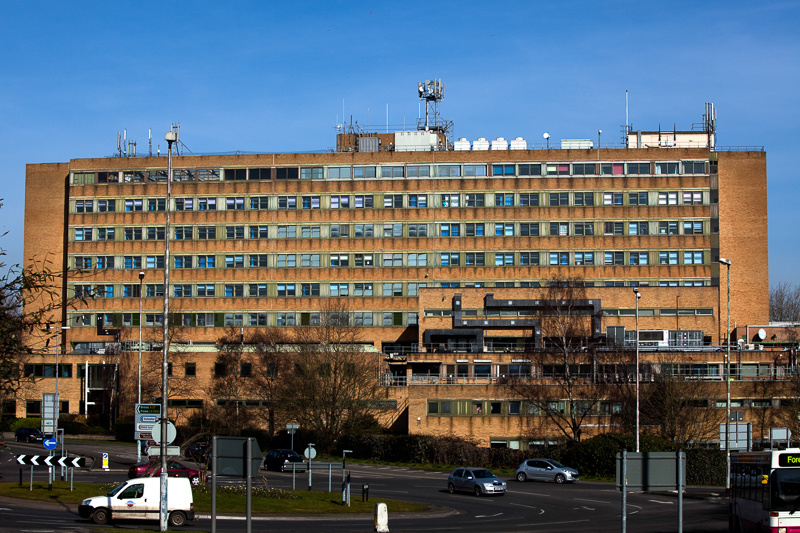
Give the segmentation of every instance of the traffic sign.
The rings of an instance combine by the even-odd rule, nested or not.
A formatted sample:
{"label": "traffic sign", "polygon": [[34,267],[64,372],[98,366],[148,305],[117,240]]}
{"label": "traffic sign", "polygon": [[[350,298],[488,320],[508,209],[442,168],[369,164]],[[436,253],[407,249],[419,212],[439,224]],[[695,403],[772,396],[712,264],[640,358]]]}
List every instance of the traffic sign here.
{"label": "traffic sign", "polygon": [[84,467],[86,462],[86,457],[62,457],[50,456],[28,455],[21,455],[16,456],[16,460],[19,465],[41,466],[55,466],[78,467]]}
{"label": "traffic sign", "polygon": [[[175,440],[177,433],[175,426],[172,422],[167,421],[166,436],[165,440],[167,444],[171,444]],[[155,427],[154,427],[149,430],[152,434],[152,439],[157,443],[155,444],[160,444],[162,439],[162,428],[160,423]]]}
{"label": "traffic sign", "polygon": [[49,437],[51,438],[44,439],[43,442],[44,447],[48,450],[54,450],[57,446],[57,440],[53,437]]}
{"label": "traffic sign", "polygon": [[134,440],[152,440],[153,426],[157,424],[161,417],[161,404],[141,404],[137,403],[135,407],[135,429]]}
{"label": "traffic sign", "polygon": [[136,404],[136,410],[137,414],[152,414],[161,415],[161,404]]}
{"label": "traffic sign", "polygon": [[[180,456],[180,446],[166,446],[166,456]],[[160,456],[161,452],[161,448],[160,445],[155,445],[147,448],[147,454],[150,456]]]}

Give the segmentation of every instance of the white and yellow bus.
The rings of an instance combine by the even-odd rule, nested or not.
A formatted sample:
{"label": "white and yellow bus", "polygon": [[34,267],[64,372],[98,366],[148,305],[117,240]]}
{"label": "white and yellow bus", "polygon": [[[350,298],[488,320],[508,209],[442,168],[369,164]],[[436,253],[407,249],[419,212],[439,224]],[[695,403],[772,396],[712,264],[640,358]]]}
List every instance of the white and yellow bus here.
{"label": "white and yellow bus", "polygon": [[785,533],[800,533],[800,448],[782,450],[731,454],[731,465],[729,530],[734,532]]}

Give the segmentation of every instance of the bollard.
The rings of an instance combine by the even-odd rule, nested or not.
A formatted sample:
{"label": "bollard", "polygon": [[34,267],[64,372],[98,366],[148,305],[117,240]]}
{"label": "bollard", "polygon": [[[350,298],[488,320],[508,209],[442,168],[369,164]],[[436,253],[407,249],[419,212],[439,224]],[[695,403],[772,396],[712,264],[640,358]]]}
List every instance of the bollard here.
{"label": "bollard", "polygon": [[368,502],[369,498],[369,485],[367,484],[363,484],[362,487],[362,502]]}
{"label": "bollard", "polygon": [[389,533],[388,522],[388,511],[386,503],[377,503],[375,507],[375,513],[374,517],[375,525],[375,531],[379,533]]}

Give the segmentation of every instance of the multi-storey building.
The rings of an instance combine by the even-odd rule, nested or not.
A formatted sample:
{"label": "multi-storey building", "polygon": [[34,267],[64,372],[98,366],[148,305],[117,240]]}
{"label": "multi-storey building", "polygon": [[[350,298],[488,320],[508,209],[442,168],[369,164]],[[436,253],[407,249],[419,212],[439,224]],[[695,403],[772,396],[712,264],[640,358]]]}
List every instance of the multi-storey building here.
{"label": "multi-storey building", "polygon": [[[78,299],[52,320],[65,326],[60,365],[62,410],[83,413],[87,387],[102,410],[102,391],[112,387],[101,370],[115,361],[106,344],[117,340],[98,331],[98,321],[118,332],[123,347],[137,346],[140,327],[146,340],[158,338],[162,328],[164,291],[168,293],[175,324],[195,358],[180,371],[197,380],[197,395],[171,402],[190,407],[213,401],[201,392],[213,375],[213,344],[226,328],[289,328],[316,324],[325,301],[344,302],[352,323],[365,329],[364,342],[383,354],[397,404],[412,421],[408,431],[429,431],[427,399],[438,397],[475,397],[475,391],[424,387],[411,390],[415,375],[476,377],[475,386],[488,387],[510,367],[529,371],[520,354],[537,346],[530,301],[542,297],[554,281],[578,277],[596,306],[593,335],[599,342],[622,341],[635,329],[635,300],[631,287],[641,288],[640,330],[666,332],[663,343],[717,345],[726,340],[727,309],[726,274],[719,257],[732,260],[730,302],[732,325],[768,323],[766,156],[762,149],[737,151],[714,147],[713,131],[697,132],[631,132],[623,148],[595,148],[590,141],[563,141],[560,148],[527,149],[524,141],[458,141],[451,147],[440,133],[410,132],[362,136],[338,135],[336,152],[174,156],[171,196],[167,197],[167,156],[80,158],[63,163],[28,165],[26,179],[25,258],[50,259],[64,271],[61,299]],[[41,380],[18,398],[17,415],[36,415],[42,391],[51,391],[50,380]],[[26,371],[42,376],[53,361],[51,353],[27,364]],[[169,287],[164,287],[165,243],[169,239]],[[486,430],[451,428],[489,438],[498,428]],[[486,399],[501,393],[487,389],[479,394]],[[520,427],[505,432],[522,435]],[[719,365],[717,353],[708,362]]]}

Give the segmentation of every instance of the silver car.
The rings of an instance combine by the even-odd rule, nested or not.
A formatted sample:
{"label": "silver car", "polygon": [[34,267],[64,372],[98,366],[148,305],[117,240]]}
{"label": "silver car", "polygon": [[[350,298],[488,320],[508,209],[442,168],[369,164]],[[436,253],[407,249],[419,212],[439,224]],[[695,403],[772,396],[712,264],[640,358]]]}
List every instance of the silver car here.
{"label": "silver car", "polygon": [[551,481],[561,484],[567,482],[575,482],[579,481],[579,474],[577,470],[565,466],[551,459],[528,459],[523,462],[515,472],[515,477],[517,481],[523,482],[529,479],[543,481]]}
{"label": "silver car", "polygon": [[451,494],[457,491],[470,492],[477,496],[492,494],[502,495],[506,493],[507,486],[506,482],[499,480],[491,471],[481,468],[458,468],[451,473],[448,478],[448,490]]}

